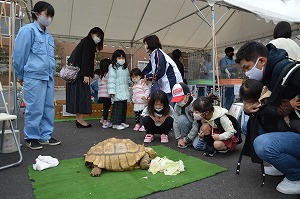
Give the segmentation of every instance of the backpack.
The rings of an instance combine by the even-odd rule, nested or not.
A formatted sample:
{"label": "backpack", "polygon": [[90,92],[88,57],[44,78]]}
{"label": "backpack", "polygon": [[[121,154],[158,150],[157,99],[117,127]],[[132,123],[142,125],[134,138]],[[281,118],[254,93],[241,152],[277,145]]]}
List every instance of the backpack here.
{"label": "backpack", "polygon": [[268,99],[266,104],[262,106],[260,110],[257,114],[257,118],[258,122],[264,130],[264,131],[268,132],[272,132],[279,131],[279,132],[292,131],[292,130],[287,124],[282,116],[278,116],[277,113],[277,107],[281,100],[283,96],[283,92],[285,91],[286,85],[287,83],[295,72],[300,68],[300,66],[299,62],[292,62],[283,69],[272,91],[271,95]]}
{"label": "backpack", "polygon": [[[238,138],[238,140],[237,144],[243,143],[242,142],[242,131],[241,126],[237,119],[233,116],[229,114],[226,114],[226,115],[232,123],[234,128],[236,131],[236,133],[234,133],[234,136]],[[220,121],[220,118],[218,118],[214,120],[215,124],[217,125],[218,129],[222,130],[223,133],[224,131],[224,129]]]}
{"label": "backpack", "polygon": [[256,155],[253,145],[255,138],[259,136],[259,124],[266,132],[279,131],[288,131],[289,128],[282,117],[277,116],[277,106],[281,99],[285,90],[287,83],[291,78],[294,73],[300,68],[300,65],[298,61],[294,61],[284,67],[284,68],[280,74],[278,80],[273,88],[272,93],[267,102],[259,111],[257,114],[250,115],[247,125],[247,132],[245,142],[241,152],[238,160],[236,174],[239,175],[240,171],[240,167],[243,155],[251,157],[251,162],[260,164],[262,174],[263,178],[262,187],[265,182],[265,174],[263,160]]}

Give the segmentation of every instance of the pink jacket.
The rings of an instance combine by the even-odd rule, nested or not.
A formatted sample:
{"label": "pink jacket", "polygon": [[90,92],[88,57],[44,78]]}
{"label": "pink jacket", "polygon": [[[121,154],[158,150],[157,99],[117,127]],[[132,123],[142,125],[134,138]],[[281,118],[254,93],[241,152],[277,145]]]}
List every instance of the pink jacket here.
{"label": "pink jacket", "polygon": [[[150,92],[150,88],[146,85],[148,84],[141,83],[141,79],[140,81],[132,86],[133,96],[132,98],[132,102],[135,104],[147,104],[148,102],[147,97],[148,99]],[[144,100],[142,99],[143,95],[146,99]]]}
{"label": "pink jacket", "polygon": [[98,98],[103,97],[107,98],[109,97],[108,90],[108,72],[104,77],[103,76],[101,80],[99,77],[98,82]]}

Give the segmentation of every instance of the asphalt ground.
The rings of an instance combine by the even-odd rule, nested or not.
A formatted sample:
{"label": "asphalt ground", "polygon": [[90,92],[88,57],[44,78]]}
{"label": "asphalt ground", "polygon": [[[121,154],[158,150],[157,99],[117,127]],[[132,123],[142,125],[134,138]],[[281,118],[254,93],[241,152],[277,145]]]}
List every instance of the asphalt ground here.
{"label": "asphalt ground", "polygon": [[[210,199],[221,198],[235,198],[252,199],[254,198],[271,199],[300,198],[298,195],[285,195],[276,191],[276,186],[284,177],[276,177],[266,176],[266,180],[265,185],[261,188],[262,180],[260,165],[251,163],[250,158],[245,156],[242,161],[240,175],[236,175],[236,167],[239,155],[243,144],[239,145],[235,151],[224,154],[217,153],[214,157],[209,157],[203,156],[203,152],[197,151],[191,147],[184,149],[177,148],[176,142],[174,138],[174,134],[171,130],[169,137],[169,143],[165,144],[166,146],[184,153],[220,166],[225,167],[227,171],[205,179],[198,181],[176,188],[151,194],[142,198],[196,198]],[[111,137],[128,138],[142,145],[145,133],[133,131],[134,123],[134,119],[128,119],[127,122],[131,126],[125,130],[103,129],[98,119],[89,121],[93,126],[87,129],[77,128],[74,121],[62,122],[56,122],[53,137],[62,141],[61,145],[55,146],[46,146],[41,150],[32,150],[26,147],[22,141],[23,145],[21,148],[23,155],[23,162],[18,166],[0,171],[0,199],[33,199],[34,197],[31,182],[28,176],[28,167],[33,165],[38,155],[45,155],[54,157],[60,160],[81,157],[88,151],[90,147],[99,142]],[[14,153],[0,154],[0,166],[18,159],[18,153]],[[21,140],[23,140],[23,135],[24,117],[21,111],[18,120],[18,124],[21,134]],[[157,135],[153,141],[145,146],[152,146],[161,144],[159,135]]]}

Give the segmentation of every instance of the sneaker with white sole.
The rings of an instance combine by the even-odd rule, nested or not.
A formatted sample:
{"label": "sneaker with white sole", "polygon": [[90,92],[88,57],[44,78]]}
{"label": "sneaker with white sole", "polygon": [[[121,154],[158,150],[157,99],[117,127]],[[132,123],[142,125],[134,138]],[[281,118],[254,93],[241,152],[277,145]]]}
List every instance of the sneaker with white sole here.
{"label": "sneaker with white sole", "polygon": [[300,194],[300,180],[298,181],[292,181],[288,180],[286,177],[277,185],[276,189],[278,189],[276,190],[284,194]]}
{"label": "sneaker with white sole", "polygon": [[36,150],[42,149],[43,147],[37,139],[30,139],[26,140],[26,146],[31,149]]}
{"label": "sneaker with white sole", "polygon": [[111,124],[108,120],[107,123],[102,125],[102,128],[111,128],[113,126],[112,123]]}
{"label": "sneaker with white sole", "polygon": [[121,124],[124,128],[128,128],[129,126],[129,125],[125,123],[121,123]]}
{"label": "sneaker with white sole", "polygon": [[114,125],[111,127],[118,130],[122,130],[126,128],[125,127],[121,125]]}
{"label": "sneaker with white sole", "polygon": [[51,137],[49,140],[44,141],[40,141],[38,142],[42,145],[48,145],[53,146],[61,144],[61,141],[59,141]]}
{"label": "sneaker with white sole", "polygon": [[272,165],[269,166],[265,166],[265,168],[264,166],[265,174],[272,176],[281,176],[284,174],[278,170]]}

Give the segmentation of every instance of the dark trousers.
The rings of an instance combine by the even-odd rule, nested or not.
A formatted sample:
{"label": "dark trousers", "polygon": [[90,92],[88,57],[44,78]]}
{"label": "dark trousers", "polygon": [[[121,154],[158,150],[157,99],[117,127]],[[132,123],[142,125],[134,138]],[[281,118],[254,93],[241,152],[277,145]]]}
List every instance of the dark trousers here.
{"label": "dark trousers", "polygon": [[135,115],[135,120],[136,124],[140,124],[141,116],[141,115],[143,111],[142,110],[140,111],[134,111]]}
{"label": "dark trousers", "polygon": [[113,104],[112,112],[111,117],[111,121],[113,125],[120,125],[121,123],[125,123],[126,119],[127,107],[127,100],[123,100],[125,101],[115,101]]}
{"label": "dark trousers", "polygon": [[170,117],[167,117],[163,124],[160,126],[156,126],[154,120],[149,116],[145,116],[143,119],[143,124],[146,130],[146,133],[149,134],[164,134],[168,135],[173,126],[173,118],[169,116]]}
{"label": "dark trousers", "polygon": [[101,104],[102,102],[103,106],[103,115],[102,113],[103,120],[107,120],[108,118],[109,110],[111,106],[111,98],[102,97],[98,99],[98,104]]}

